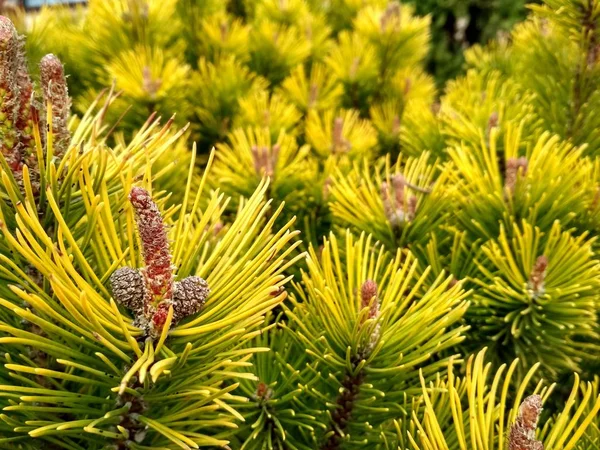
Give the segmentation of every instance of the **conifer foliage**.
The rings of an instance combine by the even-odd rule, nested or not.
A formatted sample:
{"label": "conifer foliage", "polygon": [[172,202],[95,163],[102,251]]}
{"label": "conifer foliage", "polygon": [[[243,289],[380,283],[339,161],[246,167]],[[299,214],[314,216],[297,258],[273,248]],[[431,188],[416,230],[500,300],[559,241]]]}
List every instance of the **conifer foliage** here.
{"label": "conifer foliage", "polygon": [[[595,110],[600,90],[598,66],[600,2],[596,0],[547,0],[506,38],[468,50],[468,70],[439,93],[424,66],[430,44],[430,16],[420,17],[409,4],[384,0],[286,1],[92,0],[87,10],[45,9],[32,20],[28,45],[7,18],[0,17],[0,449],[154,449],[335,450],[369,448],[383,450],[591,450],[599,447],[600,262],[598,257],[600,161]],[[33,59],[47,46],[55,53]]]}
{"label": "conifer foliage", "polygon": [[[2,348],[0,445],[9,448],[123,448],[223,446],[229,441],[224,437],[240,416],[229,404],[237,402],[238,369],[247,365],[252,354],[263,349],[245,345],[263,328],[264,315],[284,299],[285,270],[296,259],[283,260],[294,248],[291,223],[274,231],[275,212],[266,220],[266,184],[262,183],[215,245],[213,237],[225,204],[222,194],[214,193],[204,211],[199,208],[202,189],[192,192],[192,182],[187,183],[182,206],[166,208],[167,193],[159,190],[161,176],[175,176],[171,167],[154,166],[182,133],[170,134],[171,121],[161,128],[155,120],[138,132],[126,147],[107,148],[107,128],[102,122],[107,104],[96,114],[91,110],[69,134],[62,115],[69,102],[59,61],[51,55],[41,62],[43,102],[34,95],[28,109],[44,108],[48,126],[42,128],[35,121],[29,129],[21,129],[19,120],[5,120],[2,125],[3,136],[15,136],[2,154],[2,288],[0,338]],[[9,21],[3,20],[3,104],[18,116],[22,100],[29,102],[30,96],[20,95],[23,56],[19,38]],[[25,155],[24,130],[34,135],[33,162],[8,158]],[[188,176],[196,176],[192,157]]]}

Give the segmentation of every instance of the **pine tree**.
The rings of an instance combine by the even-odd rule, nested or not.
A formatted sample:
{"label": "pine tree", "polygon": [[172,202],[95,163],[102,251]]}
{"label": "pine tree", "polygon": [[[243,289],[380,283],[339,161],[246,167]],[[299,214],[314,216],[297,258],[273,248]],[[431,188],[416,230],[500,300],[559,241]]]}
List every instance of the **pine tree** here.
{"label": "pine tree", "polygon": [[111,121],[121,120],[121,129],[132,132],[143,125],[148,115],[156,111],[168,118],[177,112],[177,123],[183,125],[189,120],[186,91],[190,86],[189,80],[191,69],[184,57],[186,43],[181,37],[185,28],[177,9],[179,1],[175,0],[162,1],[152,0],[134,1],[111,0],[90,2],[87,11],[63,9],[44,11],[34,19],[29,38],[45,51],[51,49],[64,61],[66,72],[69,76],[76,110],[81,113],[86,111],[101,91],[114,82],[119,95],[108,114]]}
{"label": "pine tree", "polygon": [[[599,438],[595,416],[600,408],[600,399],[593,394],[598,391],[598,379],[594,384],[581,382],[576,375],[568,400],[562,410],[550,418],[541,418],[544,403],[554,395],[554,385],[546,385],[542,382],[534,383],[537,364],[531,368],[522,382],[515,382],[514,375],[518,363],[504,364],[495,370],[490,363],[485,363],[485,350],[470,357],[466,365],[466,375],[462,376],[454,371],[452,364],[448,365],[448,379],[439,379],[429,385],[422,376],[423,396],[420,400],[423,407],[420,413],[414,415],[409,423],[395,422],[399,440],[399,448],[422,449],[429,448],[450,449],[477,449],[484,448],[518,450],[549,449],[592,449]],[[512,391],[514,396],[512,401],[507,401]]]}
{"label": "pine tree", "polygon": [[[7,19],[0,20],[0,261],[0,448],[258,449],[594,449],[600,444],[597,369],[599,349],[598,165],[596,128],[598,1],[549,0],[506,37],[467,52],[468,73],[448,83],[441,97],[425,67],[430,41],[430,17],[416,16],[414,7],[394,1],[241,0],[228,2],[91,0],[89,11],[45,10],[34,21],[27,47]],[[52,45],[67,66],[50,54],[30,76],[23,48]],[[72,69],[73,86],[67,93],[66,78]]]}
{"label": "pine tree", "polygon": [[[205,209],[199,209],[205,177],[194,194],[191,181],[187,182],[182,204],[166,207],[169,194],[160,190],[160,176],[175,176],[170,167],[156,167],[156,162],[178,138],[152,121],[125,147],[108,148],[106,144],[105,106],[96,114],[90,111],[70,134],[66,121],[69,102],[61,63],[51,54],[40,62],[43,99],[30,101],[31,88],[19,39],[11,23],[3,17],[1,24],[3,100],[7,120],[3,122],[1,230],[2,294],[0,309],[2,358],[0,444],[9,448],[123,448],[224,446],[239,415],[232,407],[240,398],[234,391],[252,354],[263,349],[245,345],[262,331],[265,314],[285,298],[286,269],[294,260],[282,261],[294,249],[292,225],[274,230],[277,211],[267,219],[266,183],[261,183],[216,244],[213,237],[224,209],[223,195],[214,194]],[[193,156],[189,164],[189,177],[195,177]],[[45,110],[47,127],[38,126]],[[30,124],[21,120],[29,114],[35,121]]]}
{"label": "pine tree", "polygon": [[[535,361],[543,363],[540,372],[554,380],[573,371],[594,371],[598,349],[598,301],[594,290],[597,266],[594,220],[597,188],[594,126],[587,127],[595,118],[588,114],[596,96],[595,69],[591,44],[596,32],[596,2],[547,2],[545,6],[535,7],[531,19],[516,27],[511,39],[471,50],[467,56],[472,66],[465,76],[449,83],[438,105],[407,112],[400,133],[400,146],[412,157],[378,164],[365,163],[349,173],[338,172],[332,179],[330,202],[334,225],[371,233],[391,247],[407,247],[436,274],[445,269],[473,290],[472,305],[464,319],[473,327],[464,347],[468,353],[488,345],[499,362],[519,357],[521,377]],[[571,87],[564,91],[550,88],[564,82]],[[557,276],[557,291],[550,288],[552,277]],[[424,149],[439,157],[438,162],[432,159]]]}
{"label": "pine tree", "polygon": [[459,284],[450,285],[452,280],[441,275],[432,283],[425,283],[427,272],[419,273],[418,263],[411,254],[398,251],[395,255],[388,255],[384,248],[374,249],[372,238],[363,235],[355,239],[348,233],[343,246],[334,236],[324,242],[320,258],[312,248],[307,261],[308,268],[286,314],[290,317],[289,329],[295,338],[306,350],[312,371],[304,385],[310,384],[310,394],[325,413],[326,430],[316,434],[317,449],[358,448],[383,442],[380,426],[407,411],[407,399],[414,395],[420,370],[428,378],[434,376],[447,360],[440,354],[462,341],[465,327],[451,327],[458,322],[468,307],[464,292]]}

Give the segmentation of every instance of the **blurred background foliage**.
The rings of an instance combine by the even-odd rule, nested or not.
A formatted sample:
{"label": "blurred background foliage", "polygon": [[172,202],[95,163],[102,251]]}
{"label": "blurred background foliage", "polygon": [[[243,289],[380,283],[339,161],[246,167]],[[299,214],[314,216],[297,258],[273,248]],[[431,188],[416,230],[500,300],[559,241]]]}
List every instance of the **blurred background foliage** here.
{"label": "blurred background foliage", "polygon": [[514,25],[525,18],[527,14],[526,4],[535,3],[535,1],[512,0],[412,0],[418,14],[423,15],[429,14],[432,18],[431,30],[433,43],[428,60],[428,68],[435,76],[440,88],[448,80],[457,76],[463,71],[464,63],[464,50],[477,43],[485,43],[509,32]]}
{"label": "blurred background foliage", "polygon": [[[132,130],[143,123],[148,111],[157,110],[166,116],[177,110],[179,123],[191,121],[206,150],[225,135],[232,125],[225,120],[237,111],[236,99],[248,93],[251,86],[240,82],[240,73],[260,77],[258,86],[272,90],[300,65],[309,68],[315,63],[348,59],[358,51],[362,59],[357,69],[375,70],[371,60],[387,48],[373,48],[373,34],[368,38],[369,12],[387,8],[388,0],[334,0],[326,2],[311,0],[109,0],[103,1],[91,0],[87,7],[42,8],[28,25],[22,12],[5,2],[0,9],[13,20],[20,32],[28,32],[27,53],[36,57],[52,51],[64,61],[78,112],[84,112],[99,92],[114,81],[121,94],[122,109],[131,107],[126,119]],[[427,0],[402,2],[407,15],[426,17],[430,45],[420,45],[414,56],[433,77],[438,88],[442,90],[446,82],[463,72],[465,66],[464,49],[507,34],[514,24],[526,17],[525,0]],[[375,71],[368,73],[358,70],[357,77],[364,86],[343,102],[344,106],[360,107],[365,114],[365,102],[385,85],[369,83],[381,75]],[[344,84],[350,83],[348,72],[345,77],[337,68],[336,75]],[[195,86],[195,96],[181,95],[189,86]],[[219,98],[212,101],[203,97],[211,94]],[[218,82],[214,79],[216,71],[220,73]]]}

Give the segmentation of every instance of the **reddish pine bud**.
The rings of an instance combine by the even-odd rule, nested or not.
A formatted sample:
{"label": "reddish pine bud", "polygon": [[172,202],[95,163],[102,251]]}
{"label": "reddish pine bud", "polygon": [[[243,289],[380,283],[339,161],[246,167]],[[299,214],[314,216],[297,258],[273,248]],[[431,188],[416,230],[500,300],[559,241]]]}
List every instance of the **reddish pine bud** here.
{"label": "reddish pine bud", "polygon": [[256,400],[262,402],[267,401],[272,397],[273,393],[272,389],[266,384],[262,381],[258,383],[254,397]]}
{"label": "reddish pine bud", "polygon": [[544,293],[544,283],[546,274],[546,270],[548,265],[548,260],[546,256],[542,255],[537,258],[537,259],[532,270],[529,280],[528,285],[529,289],[532,291],[534,296],[537,296]]}
{"label": "reddish pine bud", "polygon": [[19,40],[16,30],[10,20],[4,16],[0,16],[0,150],[18,182],[22,176],[22,161],[18,144],[18,136],[15,126],[18,117],[19,105],[19,93],[17,79]]}
{"label": "reddish pine bud", "polygon": [[40,66],[40,75],[45,105],[51,104],[52,124],[54,156],[59,158],[63,156],[67,149],[70,142],[70,133],[67,126],[71,103],[69,98],[66,80],[62,64],[58,58],[52,54],[48,54],[41,59]]}
{"label": "reddish pine bud", "polygon": [[383,182],[381,188],[381,193],[385,215],[389,223],[394,227],[401,227],[404,223],[412,221],[415,218],[418,200],[417,196],[411,196],[406,199],[407,195],[407,189],[410,189],[425,193],[430,193],[430,190],[418,187],[409,183],[404,176],[400,174],[396,174],[391,179],[393,191],[393,202],[390,196],[389,188],[387,182]]}
{"label": "reddish pine bud", "polygon": [[400,4],[396,1],[394,1],[389,3],[386,9],[382,15],[380,20],[381,30],[386,31],[389,24],[393,24],[393,29],[396,31],[399,25],[401,17],[401,11]]}
{"label": "reddish pine bud", "polygon": [[318,98],[319,88],[317,84],[313,83],[310,85],[309,92],[308,107],[311,108],[315,106],[317,102]]}
{"label": "reddish pine bud", "polygon": [[526,398],[523,402],[520,407],[519,413],[521,421],[524,427],[530,430],[535,430],[537,427],[537,422],[542,409],[542,401],[540,395],[533,395]]}
{"label": "reddish pine bud", "polygon": [[162,80],[160,78],[156,79],[152,77],[151,69],[147,66],[144,66],[142,73],[142,82],[143,90],[150,95],[150,97],[154,98],[158,92],[162,84]]}
{"label": "reddish pine bud", "polygon": [[261,147],[254,145],[251,149],[252,155],[253,157],[254,169],[257,174],[261,176],[273,177],[279,156],[280,148],[280,144],[275,144],[270,149],[265,146]]}
{"label": "reddish pine bud", "polygon": [[16,128],[19,135],[20,146],[24,161],[33,172],[37,174],[38,170],[38,164],[33,134],[33,124],[31,111],[33,96],[33,84],[30,77],[24,47],[24,43],[21,39],[18,46],[17,59],[17,69],[16,76],[19,93],[19,102],[18,115],[16,123]]}
{"label": "reddish pine bud", "polygon": [[519,409],[519,414],[515,422],[510,429],[508,441],[509,446],[509,450],[544,450],[543,444],[535,439],[535,432],[537,427],[537,423],[542,409],[542,403],[540,395],[533,395],[526,398],[521,405]]}
{"label": "reddish pine bud", "polygon": [[510,158],[506,161],[505,180],[505,188],[508,192],[512,194],[515,190],[519,173],[524,177],[527,173],[528,165],[528,161],[524,156],[519,158]]}
{"label": "reddish pine bud", "polygon": [[344,138],[343,133],[344,121],[342,117],[336,117],[334,121],[332,133],[332,141],[333,153],[345,153],[349,151],[352,145]]}
{"label": "reddish pine bud", "polygon": [[142,270],[144,275],[148,298],[146,302],[151,303],[157,300],[170,299],[172,295],[173,278],[171,256],[166,231],[160,211],[145,188],[135,187],[130,192],[129,198],[135,211],[138,232],[142,246],[142,251],[146,267]]}
{"label": "reddish pine bud", "polygon": [[146,267],[140,270],[127,267],[118,269],[109,277],[115,300],[132,311],[135,316],[134,324],[145,331],[145,335],[155,338],[160,334],[166,323],[170,306],[174,307],[171,327],[180,320],[201,310],[210,292],[207,282],[200,277],[190,276],[178,282],[173,282],[173,270],[166,232],[161,214],[148,192],[142,188],[134,187],[130,193],[129,198],[135,210],[137,226]]}
{"label": "reddish pine bud", "polygon": [[396,209],[404,209],[405,197],[405,192],[406,180],[403,175],[397,174],[392,177],[392,184],[395,194]]}
{"label": "reddish pine bud", "polygon": [[[378,297],[378,287],[375,281],[371,280],[366,280],[361,287],[361,308],[370,307],[369,312],[368,319],[375,319],[379,316],[380,308],[380,301]],[[380,336],[380,324],[377,323],[371,333],[368,341],[359,352],[358,356],[362,359],[367,357],[370,355],[378,341]]]}
{"label": "reddish pine bud", "polygon": [[378,287],[375,281],[371,280],[367,280],[362,284],[361,291],[361,304],[362,308],[368,307],[370,304],[370,309],[369,318],[374,318],[377,316],[379,308],[379,302],[377,297],[378,293]]}
{"label": "reddish pine bud", "polygon": [[496,112],[492,112],[488,120],[488,127],[487,125],[488,133],[493,128],[494,128],[498,127],[499,123],[499,114]]}
{"label": "reddish pine bud", "polygon": [[159,334],[162,330],[167,320],[169,309],[169,303],[165,301],[159,304],[157,308],[152,317],[152,323],[153,327],[152,334],[155,336]]}
{"label": "reddish pine bud", "polygon": [[392,134],[395,136],[399,135],[401,128],[401,124],[400,117],[396,114],[393,119],[392,126]]}

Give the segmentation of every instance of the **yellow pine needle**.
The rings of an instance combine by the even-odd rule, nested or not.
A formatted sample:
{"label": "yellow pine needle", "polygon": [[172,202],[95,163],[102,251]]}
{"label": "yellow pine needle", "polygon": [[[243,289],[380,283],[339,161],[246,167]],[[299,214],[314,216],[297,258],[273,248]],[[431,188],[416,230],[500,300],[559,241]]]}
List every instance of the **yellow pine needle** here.
{"label": "yellow pine needle", "polygon": [[119,376],[121,372],[119,370],[111,360],[104,355],[105,354],[98,352],[93,353],[99,358],[113,371],[115,375]]}
{"label": "yellow pine needle", "polygon": [[[123,350],[129,350],[130,346],[126,343],[114,337],[105,327],[108,323],[97,314],[93,312],[90,306],[87,295],[81,292],[80,302],[86,317],[89,317],[91,321],[90,324],[94,329],[96,334],[101,336]],[[114,331],[120,331],[119,327],[115,327]]]}
{"label": "yellow pine needle", "polygon": [[144,416],[139,416],[139,421],[144,424],[153,429],[154,429],[177,445],[183,449],[188,450],[192,448],[199,448],[198,444],[197,444],[192,440],[182,434],[171,429],[170,428]]}
{"label": "yellow pine needle", "polygon": [[[82,253],[81,252],[77,244],[75,239],[71,233],[70,228],[67,224],[62,216],[59,208],[51,192],[47,191],[48,201],[57,220],[61,231],[73,250],[75,257],[85,272],[87,274],[92,278],[96,285],[102,288],[100,281]],[[104,290],[106,294],[109,294]]]}
{"label": "yellow pine needle", "polygon": [[177,361],[178,357],[173,357],[164,359],[154,364],[150,369],[150,375],[153,383],[157,383],[156,382],[160,376],[160,375],[175,365]]}
{"label": "yellow pine needle", "polygon": [[148,353],[145,361],[139,369],[139,381],[142,385],[145,381],[149,366],[154,363],[155,352],[153,343],[147,340],[146,345],[148,349]]}
{"label": "yellow pine needle", "polygon": [[156,348],[155,353],[159,354],[166,340],[170,330],[174,312],[173,305],[170,305],[168,312],[167,317],[163,326]]}
{"label": "yellow pine needle", "polygon": [[108,384],[100,381],[74,375],[67,373],[46,369],[40,368],[34,368],[26,366],[14,364],[6,364],[5,367],[9,370],[43,376],[45,377],[62,379],[79,383],[99,386],[105,386]]}
{"label": "yellow pine needle", "polygon": [[129,330],[120,312],[119,311],[117,305],[111,297],[110,301],[110,305],[114,313],[114,315],[117,319],[123,333],[132,350],[135,352],[138,358],[142,356],[142,352],[137,341],[132,335]]}
{"label": "yellow pine needle", "polygon": [[120,383],[118,390],[119,395],[123,395],[128,384],[132,377],[137,374],[139,370],[149,357],[150,345],[147,340],[146,343],[143,355],[139,358],[137,360],[123,377]]}
{"label": "yellow pine needle", "polygon": [[76,368],[84,371],[96,376],[106,379],[107,382],[111,382],[110,381],[113,377],[109,376],[107,373],[87,366],[82,364],[58,358],[60,359],[55,360],[60,364]]}

